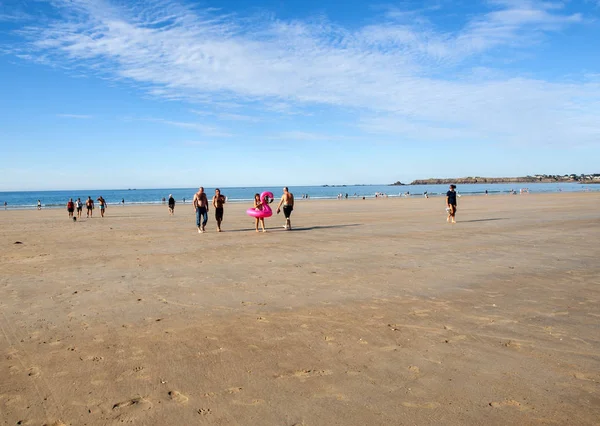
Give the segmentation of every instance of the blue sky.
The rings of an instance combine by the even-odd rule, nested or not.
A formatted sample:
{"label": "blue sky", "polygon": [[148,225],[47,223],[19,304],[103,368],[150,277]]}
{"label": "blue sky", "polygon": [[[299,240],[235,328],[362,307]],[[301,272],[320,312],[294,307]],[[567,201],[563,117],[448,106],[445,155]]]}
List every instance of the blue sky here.
{"label": "blue sky", "polygon": [[386,183],[432,177],[485,176],[511,176],[541,173],[599,173],[600,149],[600,0],[544,1],[529,0],[368,2],[248,0],[222,2],[159,0],[0,0],[0,190],[30,190],[84,188],[125,188]]}

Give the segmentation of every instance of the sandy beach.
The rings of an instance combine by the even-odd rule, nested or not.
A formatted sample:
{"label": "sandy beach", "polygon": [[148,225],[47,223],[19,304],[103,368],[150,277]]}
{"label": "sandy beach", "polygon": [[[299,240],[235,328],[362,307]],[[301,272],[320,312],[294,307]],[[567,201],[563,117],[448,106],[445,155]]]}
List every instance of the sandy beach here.
{"label": "sandy beach", "polygon": [[310,201],[298,200],[292,217],[293,231],[284,231],[282,214],[266,220],[269,232],[256,234],[245,204],[226,204],[222,234],[215,232],[214,211],[210,211],[206,234],[197,234],[192,205],[178,203],[172,218],[164,206],[108,206],[105,219],[96,208],[93,219],[69,220],[65,210],[0,211],[0,420],[2,425],[314,425],[600,425],[600,193],[460,197],[456,225],[446,224],[443,198],[429,198]]}

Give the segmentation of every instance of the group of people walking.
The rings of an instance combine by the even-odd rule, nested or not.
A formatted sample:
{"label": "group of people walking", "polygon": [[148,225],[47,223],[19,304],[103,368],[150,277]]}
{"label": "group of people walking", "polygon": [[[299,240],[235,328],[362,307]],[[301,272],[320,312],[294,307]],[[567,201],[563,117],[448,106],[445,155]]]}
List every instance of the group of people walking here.
{"label": "group of people walking", "polygon": [[[224,205],[226,202],[226,198],[221,192],[219,188],[215,189],[215,194],[212,198],[212,202],[209,204],[208,197],[204,191],[204,187],[200,187],[198,191],[193,198],[192,206],[195,210],[198,233],[205,233],[208,220],[209,205],[215,208],[216,232],[222,232],[221,226],[224,218]],[[292,229],[291,222],[291,216],[294,206],[294,195],[284,186],[282,195],[276,210],[277,215],[283,210],[285,218],[285,223],[284,227],[287,231]],[[70,218],[75,218],[75,211],[78,218],[81,218],[84,205],[87,211],[86,217],[91,218],[95,207],[94,201],[89,195],[87,199],[84,204],[78,197],[75,203],[71,197],[67,204],[68,213]],[[457,207],[457,195],[455,185],[450,185],[450,188],[446,195],[446,209],[448,214],[447,221],[453,223],[457,223],[455,218]],[[274,200],[261,200],[260,194],[256,193],[254,199],[254,209],[260,211],[265,208],[265,204]],[[101,217],[104,217],[107,206],[106,200],[101,196],[96,199],[99,205]],[[255,230],[259,233],[259,223],[263,232],[266,232],[264,221],[264,217],[255,217]],[[174,216],[175,200],[171,193],[168,200],[169,214]],[[41,208],[41,202],[38,200],[38,208]]]}
{"label": "group of people walking", "polygon": [[[90,219],[93,215],[93,211],[95,207],[94,201],[89,195],[85,203],[83,203],[79,197],[75,202],[70,198],[67,204],[67,210],[70,218],[74,218],[76,211],[77,218],[81,218],[84,204],[86,209],[86,217]],[[97,198],[100,210],[101,217],[104,217],[107,207],[107,203],[105,199],[101,196]]]}
{"label": "group of people walking", "polygon": [[[209,204],[215,209],[215,218],[217,225],[217,232],[222,232],[221,226],[224,216],[224,205],[226,202],[226,198],[221,192],[219,188],[215,189],[215,194],[212,198],[212,202],[210,204],[203,187],[200,187],[197,193],[194,195],[192,205],[196,214],[196,222],[198,233],[205,233],[208,220]],[[294,195],[284,186],[282,195],[276,211],[278,215],[282,209],[286,220],[284,228],[291,231],[291,214],[293,210],[294,202]],[[261,200],[259,194],[255,194],[254,203],[254,209],[258,210],[262,210],[266,207]],[[266,232],[264,221],[264,217],[255,217],[255,230],[259,233],[259,224],[261,224],[263,232]],[[171,201],[172,197],[170,195],[169,204],[169,208],[170,214],[172,214]],[[174,199],[173,201],[173,209],[174,207]]]}

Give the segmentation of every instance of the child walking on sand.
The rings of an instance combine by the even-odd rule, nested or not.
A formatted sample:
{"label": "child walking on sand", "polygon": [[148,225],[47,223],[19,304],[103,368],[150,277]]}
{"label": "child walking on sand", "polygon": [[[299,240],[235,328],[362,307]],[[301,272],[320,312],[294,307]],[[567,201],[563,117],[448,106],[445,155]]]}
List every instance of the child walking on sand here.
{"label": "child walking on sand", "polygon": [[[256,193],[254,199],[254,208],[258,211],[262,211],[263,209],[263,204],[260,199],[260,194]],[[260,221],[262,228],[262,232],[266,232],[264,221],[264,218],[255,217],[255,226],[256,232],[260,232],[258,227]]]}

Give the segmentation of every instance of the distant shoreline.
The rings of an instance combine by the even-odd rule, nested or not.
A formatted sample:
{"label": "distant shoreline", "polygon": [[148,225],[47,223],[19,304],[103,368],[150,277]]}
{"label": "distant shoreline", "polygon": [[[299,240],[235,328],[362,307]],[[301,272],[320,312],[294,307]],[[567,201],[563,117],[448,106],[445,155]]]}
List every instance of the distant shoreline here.
{"label": "distant shoreline", "polygon": [[[541,175],[521,177],[474,177],[452,178],[437,178],[421,179],[412,181],[409,185],[428,185],[451,184],[495,184],[518,183],[569,183],[592,184],[600,184],[600,174],[588,175],[576,175],[575,174],[562,176],[554,175]],[[405,186],[399,181],[389,185],[392,186]]]}

